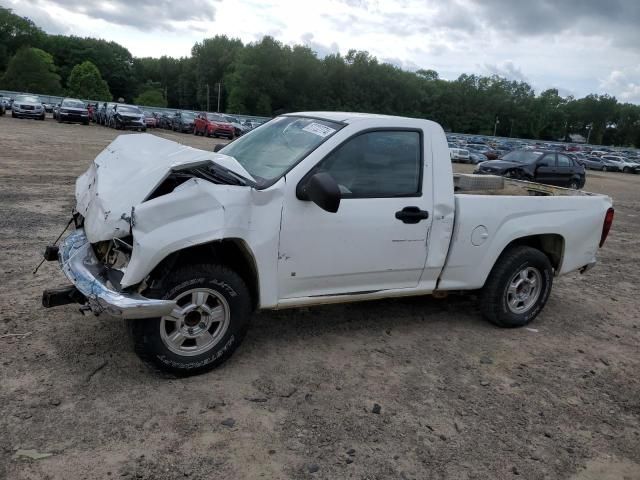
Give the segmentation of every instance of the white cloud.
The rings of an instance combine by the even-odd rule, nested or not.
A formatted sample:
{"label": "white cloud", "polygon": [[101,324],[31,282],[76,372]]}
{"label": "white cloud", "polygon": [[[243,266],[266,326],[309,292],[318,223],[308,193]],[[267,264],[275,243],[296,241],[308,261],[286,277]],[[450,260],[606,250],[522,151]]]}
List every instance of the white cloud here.
{"label": "white cloud", "polygon": [[625,68],[611,71],[609,75],[599,83],[602,90],[616,96],[619,101],[640,104],[640,67]]}
{"label": "white cloud", "polygon": [[525,76],[520,68],[515,65],[513,61],[509,60],[505,61],[495,65],[487,64],[483,65],[485,69],[489,74],[501,76],[509,80],[513,80],[525,82],[529,82],[529,79]]}

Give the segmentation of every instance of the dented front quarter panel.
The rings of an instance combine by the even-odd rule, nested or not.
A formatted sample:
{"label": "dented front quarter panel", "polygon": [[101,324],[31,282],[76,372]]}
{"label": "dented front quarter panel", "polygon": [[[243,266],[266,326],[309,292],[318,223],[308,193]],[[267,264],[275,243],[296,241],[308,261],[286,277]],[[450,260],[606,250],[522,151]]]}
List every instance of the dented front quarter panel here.
{"label": "dented front quarter panel", "polygon": [[221,185],[194,178],[181,185],[171,193],[140,204],[136,207],[132,229],[133,237],[133,251],[124,276],[121,282],[124,287],[139,283],[165,258],[172,253],[193,246],[224,239],[240,239],[247,245],[254,258],[258,272],[261,296],[260,303],[263,308],[277,304],[277,286],[275,281],[277,268],[277,254],[280,216],[282,206],[284,179],[265,190],[256,190],[249,187]]}
{"label": "dented front quarter panel", "polygon": [[151,135],[121,135],[101,153],[76,183],[77,211],[84,216],[84,230],[90,243],[133,235],[133,249],[121,283],[122,288],[137,285],[168,255],[192,246],[223,239],[239,239],[247,246],[253,256],[258,271],[261,307],[277,305],[277,256],[279,230],[285,180],[281,180],[267,189],[259,190],[246,186],[216,184],[200,178],[193,178],[180,185],[170,193],[146,200],[173,168],[210,160],[252,181],[251,175],[233,158],[220,154],[199,150]]}

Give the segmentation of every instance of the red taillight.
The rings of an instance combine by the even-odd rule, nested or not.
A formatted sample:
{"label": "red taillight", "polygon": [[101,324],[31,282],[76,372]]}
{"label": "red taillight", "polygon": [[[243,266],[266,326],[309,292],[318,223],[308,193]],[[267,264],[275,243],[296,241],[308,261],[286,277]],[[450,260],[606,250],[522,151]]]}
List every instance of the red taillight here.
{"label": "red taillight", "polygon": [[598,247],[602,247],[607,237],[612,225],[614,217],[614,208],[609,208],[606,213],[603,225],[602,233],[600,242]]}

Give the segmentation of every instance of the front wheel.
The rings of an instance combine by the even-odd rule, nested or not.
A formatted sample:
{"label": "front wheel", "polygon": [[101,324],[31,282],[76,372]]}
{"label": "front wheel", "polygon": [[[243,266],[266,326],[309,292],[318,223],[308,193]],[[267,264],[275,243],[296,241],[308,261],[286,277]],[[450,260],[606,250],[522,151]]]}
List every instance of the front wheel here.
{"label": "front wheel", "polygon": [[623,173],[629,173],[630,171],[631,170],[627,167],[624,167],[623,169]]}
{"label": "front wheel", "polygon": [[579,189],[578,182],[575,180],[571,180],[571,182],[569,184],[569,188],[571,189],[575,189],[575,190]]}
{"label": "front wheel", "polygon": [[246,333],[252,311],[252,303],[249,291],[243,279],[231,269],[218,265],[186,265],[173,272],[157,287],[146,293],[149,297],[176,300],[177,306],[171,314],[161,318],[128,321],[136,353],[145,361],[150,362],[162,370],[177,374],[188,375],[200,373],[210,370],[226,361],[240,344]]}
{"label": "front wheel", "polygon": [[491,322],[502,327],[520,327],[528,324],[538,315],[546,303],[551,291],[553,280],[553,269],[547,256],[539,250],[526,246],[518,246],[509,249],[502,254],[494,266],[482,291],[480,306],[482,315]]}
{"label": "front wheel", "polygon": [[608,170],[609,169],[605,166],[603,166],[602,169],[603,172],[607,172]]}

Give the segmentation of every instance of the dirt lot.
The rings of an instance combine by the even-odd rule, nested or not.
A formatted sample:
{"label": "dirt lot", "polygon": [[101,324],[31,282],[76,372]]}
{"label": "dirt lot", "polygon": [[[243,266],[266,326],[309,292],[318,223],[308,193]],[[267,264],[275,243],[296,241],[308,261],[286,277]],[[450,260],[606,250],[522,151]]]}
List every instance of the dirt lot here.
{"label": "dirt lot", "polygon": [[[640,220],[640,176],[589,173],[586,189],[612,195],[617,211],[613,230],[595,269],[584,276],[576,274],[558,280],[546,309],[529,329],[499,330],[481,319],[473,297],[417,298],[259,314],[244,344],[221,369],[188,379],[169,378],[145,368],[133,353],[121,322],[104,318],[84,317],[72,306],[45,311],[40,305],[41,290],[67,283],[55,264],[46,263],[35,277],[31,272],[45,245],[56,239],[73,205],[73,180],[118,133],[107,128],[0,118],[0,305],[0,479],[215,479],[288,478],[421,479],[640,479]],[[211,150],[213,140],[161,131],[159,135]],[[40,459],[28,458],[29,450],[50,455]]]}

